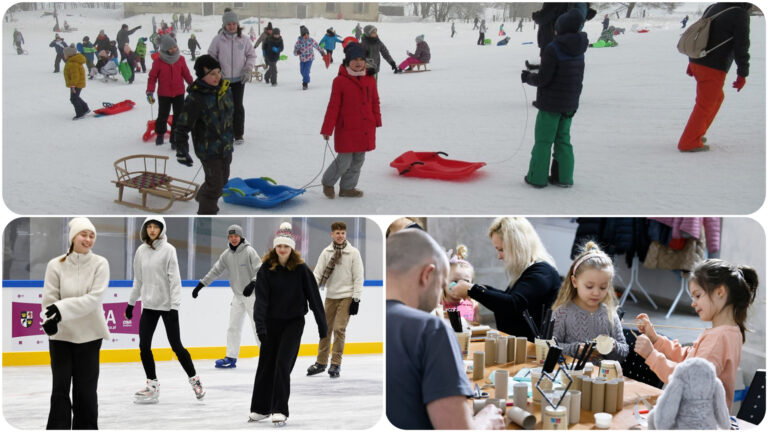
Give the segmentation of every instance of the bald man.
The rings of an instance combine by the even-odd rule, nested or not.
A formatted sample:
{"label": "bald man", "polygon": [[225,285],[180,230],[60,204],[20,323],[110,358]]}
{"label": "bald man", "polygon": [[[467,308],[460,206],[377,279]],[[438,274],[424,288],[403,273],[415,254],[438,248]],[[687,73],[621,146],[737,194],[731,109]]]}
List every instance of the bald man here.
{"label": "bald man", "polygon": [[387,417],[394,426],[403,429],[503,429],[504,422],[498,407],[488,405],[474,417],[467,399],[473,393],[464,369],[464,365],[457,339],[444,320],[428,313],[437,307],[440,292],[448,283],[449,265],[445,252],[428,234],[421,230],[407,229],[390,235],[387,241],[386,259],[387,333],[386,355]]}

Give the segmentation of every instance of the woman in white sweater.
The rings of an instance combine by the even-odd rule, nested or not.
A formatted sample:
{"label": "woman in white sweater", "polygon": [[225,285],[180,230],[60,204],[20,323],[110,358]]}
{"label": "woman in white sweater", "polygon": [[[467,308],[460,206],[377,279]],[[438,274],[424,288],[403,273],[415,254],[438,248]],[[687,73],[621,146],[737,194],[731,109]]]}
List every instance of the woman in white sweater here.
{"label": "woman in white sweater", "polygon": [[[99,356],[102,340],[110,337],[102,306],[102,299],[109,283],[109,266],[106,259],[91,252],[96,236],[96,229],[87,218],[73,218],[69,223],[69,249],[67,254],[54,258],[47,264],[44,282],[42,305],[46,319],[43,324],[44,331],[50,336],[49,347],[53,380],[47,429],[98,429],[98,406],[97,389],[99,373]],[[70,401],[70,384],[74,399]]]}
{"label": "woman in white sweater", "polygon": [[198,400],[202,400],[205,394],[189,353],[181,343],[178,311],[181,301],[181,280],[177,257],[175,248],[167,242],[165,235],[165,223],[163,217],[148,217],[142,225],[140,236],[142,243],[136,251],[134,259],[134,279],[133,286],[125,313],[126,318],[132,319],[134,305],[141,296],[142,308],[139,326],[139,342],[141,359],[147,378],[146,388],[135,393],[135,403],[157,403],[159,396],[159,385],[156,374],[154,359],[151,349],[151,342],[159,320],[163,319],[167,337],[173,351],[187,374],[189,382],[193,389]]}

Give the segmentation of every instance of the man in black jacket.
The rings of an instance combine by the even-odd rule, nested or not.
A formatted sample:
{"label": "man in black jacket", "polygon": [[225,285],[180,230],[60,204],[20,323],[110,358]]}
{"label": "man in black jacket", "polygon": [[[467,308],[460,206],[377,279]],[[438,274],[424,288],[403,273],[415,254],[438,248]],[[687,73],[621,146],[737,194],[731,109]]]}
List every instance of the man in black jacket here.
{"label": "man in black jacket", "polygon": [[122,61],[125,57],[124,46],[129,43],[129,35],[133,34],[137,30],[141,28],[141,26],[134,27],[134,28],[129,30],[128,24],[123,24],[120,31],[117,34],[116,38],[118,51],[120,54],[120,60]]}
{"label": "man in black jacket", "polygon": [[697,93],[695,105],[678,145],[680,152],[696,152],[709,150],[704,136],[717,114],[724,99],[723,87],[727,73],[735,59],[737,66],[737,78],[732,87],[740,91],[745,84],[749,71],[750,20],[749,11],[753,5],[749,3],[716,3],[705,10],[703,17],[716,17],[711,21],[708,41],[706,49],[709,51],[706,56],[699,58],[690,58],[686,73],[697,80]]}

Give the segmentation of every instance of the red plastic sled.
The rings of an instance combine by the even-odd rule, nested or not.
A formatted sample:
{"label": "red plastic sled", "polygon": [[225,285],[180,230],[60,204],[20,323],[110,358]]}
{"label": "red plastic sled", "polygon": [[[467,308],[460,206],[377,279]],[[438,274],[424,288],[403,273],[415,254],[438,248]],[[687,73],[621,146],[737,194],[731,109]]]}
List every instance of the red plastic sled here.
{"label": "red plastic sled", "polygon": [[444,152],[419,152],[409,151],[404,153],[391,162],[390,166],[397,169],[400,176],[429,178],[445,180],[459,180],[468,177],[480,168],[487,164],[484,162],[469,162],[446,159],[440,155],[449,156]]}
{"label": "red plastic sled", "polygon": [[111,115],[117,114],[132,109],[135,104],[132,100],[125,100],[114,104],[107,103],[103,103],[104,107],[99,109],[94,110],[94,114],[98,116]]}
{"label": "red plastic sled", "polygon": [[[145,132],[142,137],[144,142],[150,141],[152,138],[156,136],[155,128],[156,126],[156,120],[151,120],[147,122],[147,128]],[[170,130],[173,123],[173,116],[172,114],[168,116],[167,123],[168,127],[166,131],[166,136],[170,137]]]}

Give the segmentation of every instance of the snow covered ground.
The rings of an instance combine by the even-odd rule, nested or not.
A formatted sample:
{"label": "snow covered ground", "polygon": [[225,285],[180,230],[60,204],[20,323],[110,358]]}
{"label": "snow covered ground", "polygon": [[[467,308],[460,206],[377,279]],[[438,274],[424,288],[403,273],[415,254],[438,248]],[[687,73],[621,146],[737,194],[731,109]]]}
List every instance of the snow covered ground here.
{"label": "snow covered ground", "polygon": [[[766,101],[765,74],[765,18],[751,18],[751,69],[745,88],[738,94],[729,84],[736,79],[735,66],[727,76],[725,101],[708,135],[711,152],[681,155],[675,147],[695,101],[695,81],[685,74],[687,59],[676,51],[681,17],[689,12],[693,23],[698,5],[688,4],[670,16],[654,9],[646,19],[614,19],[610,24],[627,29],[616,48],[591,50],[587,52],[584,89],[571,132],[576,157],[575,186],[570,189],[549,187],[540,191],[523,184],[533,140],[535,88],[520,84],[519,73],[526,59],[537,60],[536,33],[527,21],[524,32],[515,34],[512,22],[505,26],[512,41],[505,47],[496,47],[498,23],[488,22],[493,46],[476,46],[477,33],[470,24],[457,23],[458,35],[450,39],[450,23],[378,22],[380,37],[398,62],[415,49],[414,37],[423,33],[432,50],[431,73],[394,75],[386,67],[378,77],[383,125],[377,132],[377,149],[368,154],[358,187],[366,192],[364,199],[325,199],[319,187],[310,187],[303,195],[268,211],[220,203],[221,214],[719,214],[750,214],[762,205],[765,194]],[[138,211],[116,204],[113,162],[126,155],[145,153],[173,155],[167,143],[161,147],[140,140],[151,114],[144,95],[148,75],[138,73],[135,84],[89,81],[82,95],[93,110],[103,103],[131,99],[137,103],[134,110],[114,116],[72,121],[73,111],[61,74],[52,74],[52,18],[38,13],[15,13],[16,22],[3,24],[3,153],[3,199],[10,210],[19,214],[134,214]],[[347,36],[357,22],[320,19],[272,21],[282,30],[289,59],[279,64],[278,87],[249,83],[245,93],[246,144],[235,149],[231,177],[269,176],[290,187],[319,184],[325,146],[319,132],[337,67],[325,69],[319,59],[314,64],[309,91],[302,91],[297,57],[291,53],[301,23],[307,25],[317,41],[330,25],[342,36]],[[388,163],[407,150],[447,152],[451,158],[489,163],[469,180],[443,181],[400,177]],[[151,16],[143,15],[123,19],[114,11],[81,9],[64,18],[79,31],[64,34],[66,42],[78,42],[86,34],[93,40],[101,28],[113,39],[122,22],[144,27],[131,36],[131,45],[151,32]],[[220,16],[193,16],[193,28],[205,51],[221,23]],[[169,174],[202,182],[199,160],[189,169],[170,159]],[[18,56],[10,46],[14,26],[24,33],[28,55]],[[195,214],[197,202],[175,203],[168,213]],[[601,14],[584,26],[592,41],[598,38]],[[181,33],[178,44],[185,50],[188,34]],[[643,34],[632,31],[633,26],[651,30]],[[126,198],[137,198],[135,191],[126,190]]]}

